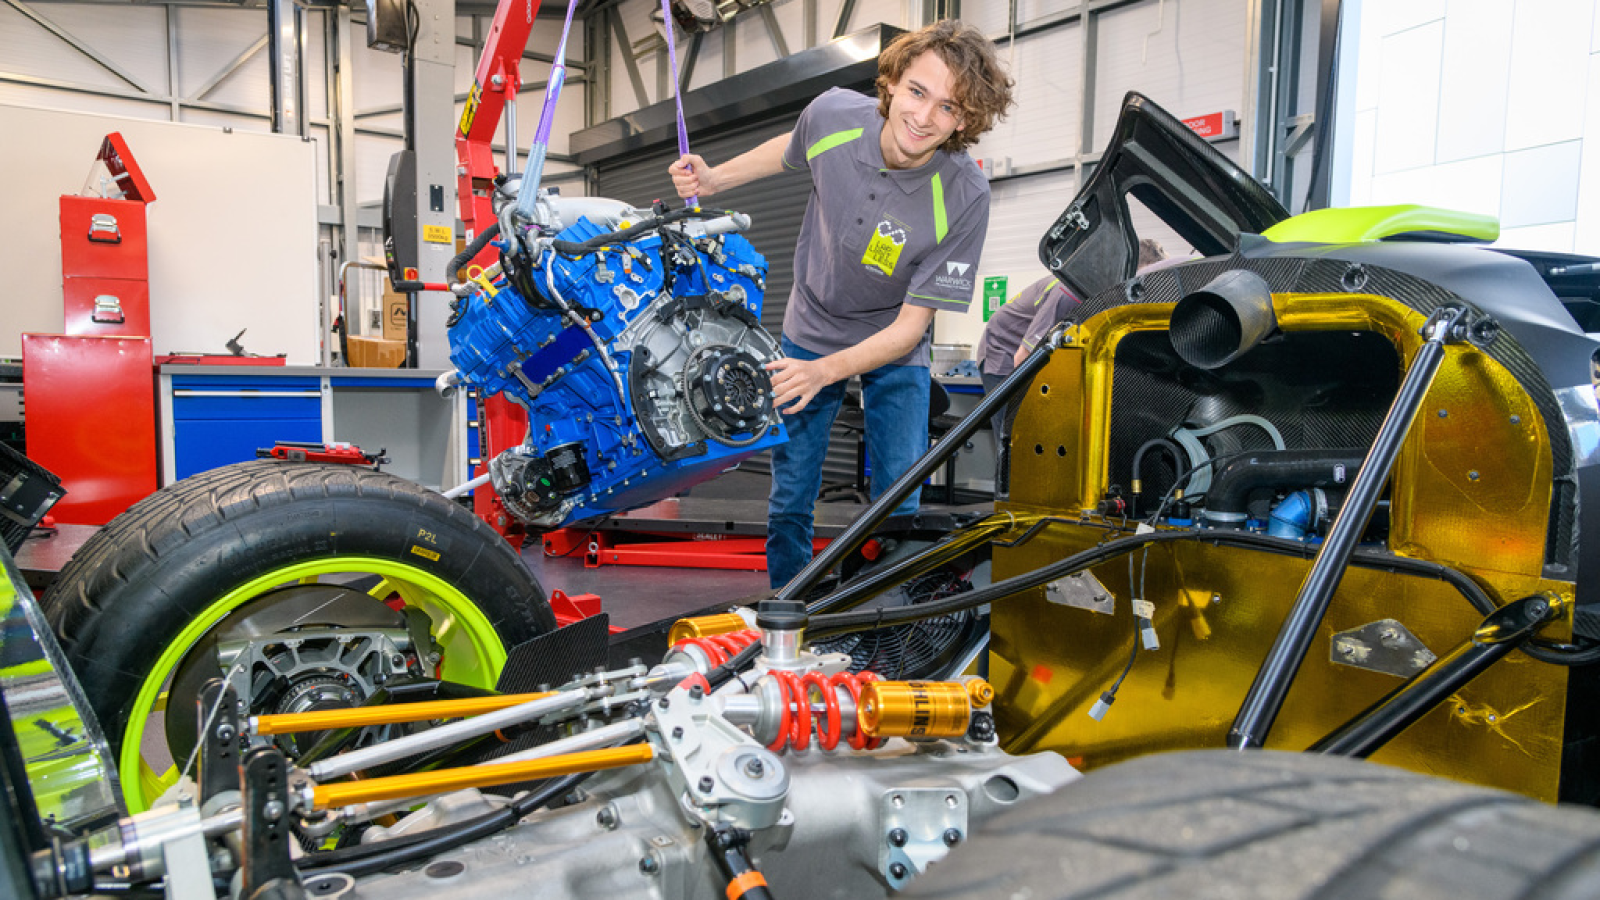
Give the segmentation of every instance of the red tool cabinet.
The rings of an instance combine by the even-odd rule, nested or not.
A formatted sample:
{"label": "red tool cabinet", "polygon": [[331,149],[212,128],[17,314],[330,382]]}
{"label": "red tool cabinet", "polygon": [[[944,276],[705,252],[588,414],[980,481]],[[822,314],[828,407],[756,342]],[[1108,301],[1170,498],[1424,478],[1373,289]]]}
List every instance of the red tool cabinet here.
{"label": "red tool cabinet", "polygon": [[156,198],[120,134],[107,135],[96,158],[108,170],[114,196],[65,195],[60,198],[60,232],[62,252],[64,335],[23,334],[25,423],[28,456],[60,478],[67,494],[51,511],[59,522],[100,526],[158,488],[153,354],[151,349],[146,205]]}
{"label": "red tool cabinet", "polygon": [[67,493],[50,512],[59,522],[101,526],[158,488],[155,397],[151,344],[149,338],[24,334],[22,338],[27,456],[60,478]]}
{"label": "red tool cabinet", "polygon": [[65,332],[70,335],[120,336],[150,336],[146,206],[156,198],[120,134],[112,133],[103,142],[96,160],[104,163],[121,197],[64,195],[60,199],[60,214]]}

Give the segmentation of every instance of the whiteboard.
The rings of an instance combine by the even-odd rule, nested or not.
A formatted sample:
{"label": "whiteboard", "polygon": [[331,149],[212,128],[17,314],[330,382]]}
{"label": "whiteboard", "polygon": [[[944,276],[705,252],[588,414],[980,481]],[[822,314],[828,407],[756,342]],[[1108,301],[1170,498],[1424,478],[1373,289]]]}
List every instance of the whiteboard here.
{"label": "whiteboard", "polygon": [[318,237],[315,146],[296,137],[83,113],[0,105],[0,270],[8,275],[0,301],[0,357],[20,357],[22,332],[60,333],[64,327],[58,197],[82,191],[105,134],[120,131],[158,198],[147,209],[152,346],[156,354],[200,352],[226,354],[225,343],[244,328],[241,342],[247,351],[264,355],[287,354],[289,365],[318,363]]}

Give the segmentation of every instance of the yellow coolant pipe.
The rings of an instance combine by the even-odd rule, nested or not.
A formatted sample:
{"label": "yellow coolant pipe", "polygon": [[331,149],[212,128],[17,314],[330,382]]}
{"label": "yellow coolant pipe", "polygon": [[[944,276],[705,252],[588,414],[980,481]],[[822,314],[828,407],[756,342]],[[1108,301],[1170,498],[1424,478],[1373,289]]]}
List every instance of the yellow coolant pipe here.
{"label": "yellow coolant pipe", "polygon": [[654,751],[648,743],[623,747],[581,752],[520,762],[481,765],[315,786],[313,790],[314,807],[323,809],[435,794],[475,787],[486,787],[641,764],[653,761]]}
{"label": "yellow coolant pipe", "polygon": [[467,717],[496,711],[552,695],[556,692],[537,692],[483,697],[396,704],[370,707],[322,710],[302,713],[261,715],[251,718],[251,726],[257,735],[282,734],[343,728]]}

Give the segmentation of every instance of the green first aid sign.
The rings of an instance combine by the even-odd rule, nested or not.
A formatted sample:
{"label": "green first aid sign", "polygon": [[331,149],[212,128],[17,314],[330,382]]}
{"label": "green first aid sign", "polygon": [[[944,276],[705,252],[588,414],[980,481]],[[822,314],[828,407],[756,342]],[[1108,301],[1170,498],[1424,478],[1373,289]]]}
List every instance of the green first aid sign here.
{"label": "green first aid sign", "polygon": [[1003,276],[986,277],[983,282],[983,321],[988,322],[996,310],[1006,301],[1007,293],[1007,277]]}

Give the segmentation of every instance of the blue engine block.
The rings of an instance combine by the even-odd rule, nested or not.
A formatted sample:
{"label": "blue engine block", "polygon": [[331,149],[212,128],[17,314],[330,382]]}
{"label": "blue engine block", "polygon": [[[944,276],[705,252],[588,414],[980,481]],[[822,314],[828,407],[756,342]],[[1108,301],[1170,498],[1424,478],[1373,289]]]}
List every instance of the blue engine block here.
{"label": "blue engine block", "polygon": [[750,456],[787,439],[771,403],[771,384],[762,366],[780,355],[775,340],[759,325],[767,263],[744,238],[692,220],[594,249],[574,247],[648,218],[650,214],[609,201],[540,199],[547,221],[576,220],[549,237],[534,241],[533,263],[520,269],[503,257],[508,270],[459,301],[449,329],[451,359],[461,384],[476,386],[485,397],[500,392],[529,411],[530,431],[524,443],[488,462],[493,484],[509,510],[533,526],[552,528],[655,502],[723,472]]}

